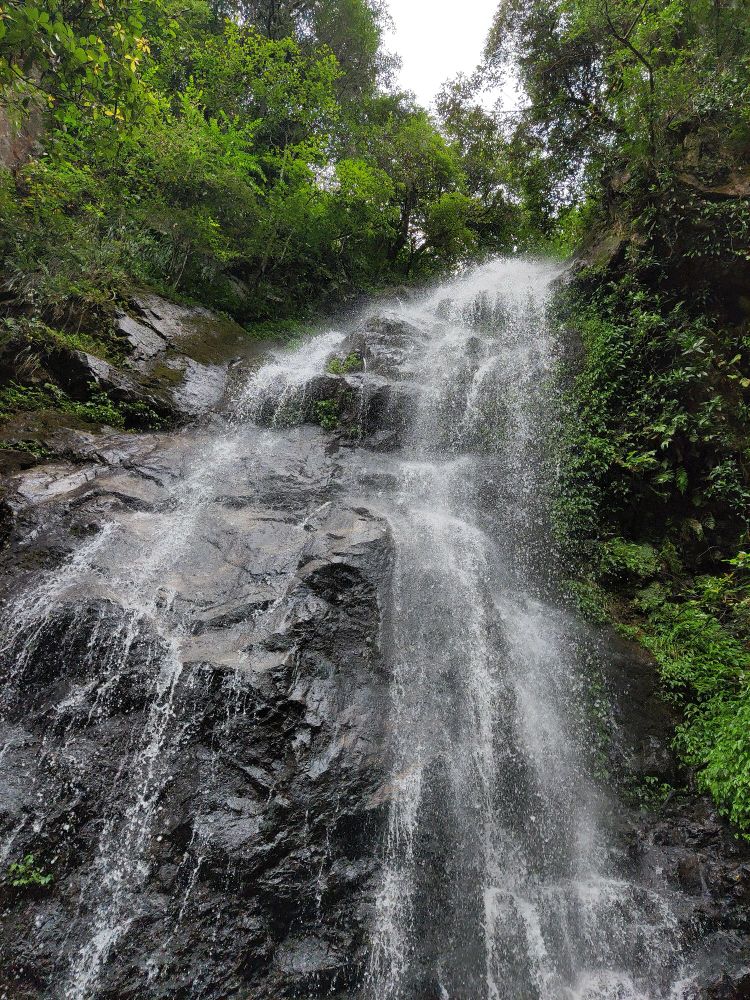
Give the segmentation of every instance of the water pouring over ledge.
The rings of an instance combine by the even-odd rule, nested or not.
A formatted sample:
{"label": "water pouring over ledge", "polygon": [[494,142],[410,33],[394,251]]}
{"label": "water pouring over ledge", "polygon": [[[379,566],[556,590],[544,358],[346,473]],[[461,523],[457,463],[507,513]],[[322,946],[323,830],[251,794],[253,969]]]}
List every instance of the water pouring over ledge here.
{"label": "water pouring over ledge", "polygon": [[[61,858],[79,850],[83,864],[70,864],[59,908],[29,930],[32,950],[51,971],[32,996],[81,1000],[132,996],[202,998],[356,996],[382,1000],[629,1000],[689,995],[691,970],[682,943],[688,905],[663,879],[642,877],[624,855],[610,817],[615,807],[593,776],[589,640],[555,601],[548,518],[554,487],[557,343],[544,313],[558,267],[514,260],[493,262],[424,295],[365,317],[353,332],[326,332],[254,372],[223,421],[144,449],[129,467],[100,478],[61,515],[84,536],[61,566],[38,576],[5,610],[7,746],[25,774],[5,846],[42,844]],[[326,363],[354,353],[364,371],[334,376]],[[308,423],[335,416],[333,438]]]}
{"label": "water pouring over ledge", "polygon": [[548,294],[561,271],[553,266],[518,261],[487,266],[405,311],[404,319],[426,335],[425,350],[414,361],[413,379],[420,388],[410,429],[397,453],[387,456],[396,483],[387,512],[396,539],[390,640],[393,674],[391,732],[395,795],[391,804],[369,975],[373,997],[580,998],[668,997],[684,978],[677,925],[666,896],[625,879],[611,855],[601,815],[609,806],[591,779],[586,750],[585,685],[576,625],[550,603],[549,507],[554,486],[555,368],[559,353],[545,314]]}

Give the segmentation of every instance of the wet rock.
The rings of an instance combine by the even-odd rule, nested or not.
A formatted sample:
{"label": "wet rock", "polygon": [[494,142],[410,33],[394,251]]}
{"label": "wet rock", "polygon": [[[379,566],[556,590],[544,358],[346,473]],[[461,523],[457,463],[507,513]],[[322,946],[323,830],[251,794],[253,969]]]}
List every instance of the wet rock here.
{"label": "wet rock", "polygon": [[175,406],[166,394],[149,390],[137,380],[100,358],[80,350],[71,350],[56,347],[45,354],[45,362],[61,387],[75,399],[86,400],[90,398],[92,391],[101,390],[117,403],[132,406],[145,406],[157,414],[168,419],[173,419],[178,415]]}
{"label": "wet rock", "polygon": [[[136,805],[148,754],[141,742],[153,726],[160,672],[170,660],[161,634],[167,625],[185,632],[177,669],[165,719],[171,720],[152,763],[161,781],[143,844],[144,873],[123,889],[127,920],[96,983],[98,999],[250,996],[278,1000],[344,995],[361,971],[383,808],[370,806],[387,772],[381,742],[388,694],[379,648],[381,590],[389,574],[390,544],[386,525],[363,506],[349,507],[330,486],[334,470],[322,430],[305,427],[286,431],[285,447],[269,454],[238,430],[233,457],[201,500],[199,524],[191,528],[191,544],[179,553],[149,607],[139,609],[132,599],[135,564],[181,523],[168,520],[184,462],[200,445],[192,435],[163,440],[158,449],[145,437],[123,463],[79,483],[60,474],[56,491],[42,489],[23,473],[17,485],[37,501],[21,511],[0,562],[17,587],[44,562],[60,561],[87,524],[97,572],[83,584],[72,574],[43,630],[20,634],[12,661],[21,667],[5,689],[0,782],[9,791],[0,810],[0,831],[13,859],[30,852],[55,875],[46,892],[13,902],[0,947],[0,995],[57,999],[91,933],[103,878],[102,841],[109,823],[127,839],[127,817]],[[108,544],[98,543],[104,520],[115,525]]]}
{"label": "wet rock", "polygon": [[619,734],[612,748],[611,761],[614,773],[627,774],[638,782],[649,776],[667,784],[679,784],[684,775],[680,773],[669,745],[669,737],[678,721],[678,716],[662,694],[653,658],[645,649],[637,644],[623,639],[611,630],[601,637],[602,664],[605,682],[610,695],[615,731]]}
{"label": "wet rock", "polygon": [[384,315],[370,317],[361,328],[351,334],[343,341],[339,351],[343,356],[354,353],[363,358],[366,370],[393,380],[400,380],[408,378],[411,372],[411,364],[419,355],[420,349],[424,344],[425,337],[416,327],[399,318]]}
{"label": "wet rock", "polygon": [[207,413],[216,408],[222,400],[227,386],[227,365],[209,365],[201,364],[188,357],[173,363],[173,369],[179,373],[180,378],[172,391],[173,397],[182,411],[195,416]]}
{"label": "wet rock", "polygon": [[345,439],[354,440],[360,445],[383,451],[392,450],[399,444],[415,410],[418,390],[416,385],[403,383],[395,385],[379,375],[366,372],[359,374],[342,375],[322,374],[314,376],[291,392],[265,398],[260,405],[257,418],[266,427],[307,422],[324,426],[330,432],[337,432]]}
{"label": "wet rock", "polygon": [[203,307],[183,305],[169,301],[157,295],[144,293],[133,298],[129,305],[131,312],[117,312],[114,322],[115,331],[127,344],[129,356],[128,362],[153,390],[170,400],[175,409],[184,416],[193,417],[205,414],[218,407],[226,392],[228,371],[239,363],[252,360],[260,351],[243,328],[229,319]]}
{"label": "wet rock", "polygon": [[11,488],[15,487],[6,501],[12,509],[19,509],[27,505],[35,506],[46,502],[59,496],[69,495],[92,481],[103,468],[94,464],[75,466],[65,463],[46,463],[12,479],[9,484]]}
{"label": "wet rock", "polygon": [[116,315],[114,324],[116,333],[127,341],[130,347],[133,363],[138,367],[142,367],[144,362],[165,351],[169,343],[150,325],[139,321],[126,313],[121,312]]}
{"label": "wet rock", "polygon": [[201,364],[210,365],[225,365],[235,356],[247,357],[252,345],[245,330],[230,319],[203,307],[178,304],[153,294],[144,294],[134,297],[131,304],[138,322],[154,331],[168,347]]}
{"label": "wet rock", "polygon": [[700,860],[696,855],[689,855],[681,860],[677,866],[677,873],[680,884],[684,891],[691,894],[695,894],[699,893],[703,890],[705,883],[702,867]]}
{"label": "wet rock", "polygon": [[685,172],[677,174],[677,180],[682,184],[711,199],[719,200],[730,199],[744,199],[750,197],[750,171],[746,169],[726,171],[721,181],[717,183],[708,183],[691,173]]}
{"label": "wet rock", "polygon": [[296,975],[310,975],[334,969],[340,964],[341,958],[331,947],[328,943],[315,937],[294,937],[288,939],[280,945],[275,954],[275,961],[281,970]]}
{"label": "wet rock", "polygon": [[143,438],[133,434],[120,432],[105,428],[98,432],[85,431],[73,428],[60,427],[43,436],[43,442],[54,454],[71,462],[80,463],[95,461],[110,467],[115,467],[128,460],[128,458],[142,452],[144,447]]}
{"label": "wet rock", "polygon": [[[614,738],[609,745],[609,774],[620,783],[625,797],[640,803],[639,809],[619,810],[620,833],[644,884],[668,882],[682,894],[673,901],[694,967],[701,971],[696,997],[732,997],[744,994],[732,992],[745,979],[735,971],[731,977],[720,975],[722,968],[750,966],[750,845],[735,836],[707,797],[696,795],[690,786],[690,775],[676,760],[671,743],[678,716],[661,691],[657,671],[650,654],[641,647],[608,632],[602,638],[604,679],[610,694]],[[654,784],[660,789],[654,798]]]}
{"label": "wet rock", "polygon": [[704,995],[707,1000],[750,1000],[750,968],[743,974],[732,975],[725,973],[712,982],[705,991]]}

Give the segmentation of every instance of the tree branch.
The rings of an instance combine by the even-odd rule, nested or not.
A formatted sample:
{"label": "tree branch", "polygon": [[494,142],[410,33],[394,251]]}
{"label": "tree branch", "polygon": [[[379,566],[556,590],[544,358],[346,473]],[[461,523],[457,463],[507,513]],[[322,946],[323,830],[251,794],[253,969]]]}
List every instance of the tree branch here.
{"label": "tree branch", "polygon": [[629,37],[638,22],[644,13],[648,0],[644,1],[638,14],[625,35],[618,31],[611,17],[609,5],[609,0],[604,0],[604,11],[610,31],[616,40],[627,47],[637,59],[647,69],[649,84],[649,88],[652,96],[655,90],[654,72],[653,67],[649,61],[630,41]]}

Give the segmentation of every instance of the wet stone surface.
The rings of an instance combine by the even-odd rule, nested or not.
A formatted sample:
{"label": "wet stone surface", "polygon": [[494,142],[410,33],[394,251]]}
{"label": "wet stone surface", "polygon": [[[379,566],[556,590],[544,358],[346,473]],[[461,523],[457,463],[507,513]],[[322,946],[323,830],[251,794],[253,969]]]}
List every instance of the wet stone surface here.
{"label": "wet stone surface", "polygon": [[[369,804],[384,775],[381,738],[388,686],[379,651],[379,601],[390,558],[387,526],[366,508],[349,506],[329,484],[336,471],[321,430],[303,428],[272,436],[249,429],[238,431],[217,463],[212,437],[142,438],[117,467],[50,466],[16,476],[17,520],[3,558],[10,591],[45,567],[90,549],[79,570],[52,572],[53,590],[40,583],[16,616],[35,623],[19,635],[5,667],[0,825],[10,861],[31,853],[55,878],[49,889],[4,889],[0,997],[76,997],[76,955],[90,946],[92,922],[115,934],[97,975],[95,997],[282,997],[342,995],[365,961],[364,930],[383,809]],[[186,483],[197,492],[192,506],[181,497],[182,476],[199,460],[213,462],[211,477]],[[174,658],[169,698],[158,692],[158,676]],[[137,567],[151,551],[160,553],[154,578]],[[30,639],[41,616],[33,600],[55,607]],[[161,733],[152,707],[161,699],[167,717]],[[117,840],[130,846],[131,857],[119,858]],[[137,803],[144,790],[154,803]],[[109,912],[96,912],[105,896]]]}
{"label": "wet stone surface", "polygon": [[[487,525],[512,526],[497,490],[481,413],[472,425],[445,406],[446,426],[417,430],[460,454],[425,483],[429,502],[452,475],[480,512],[471,532],[455,517],[435,527],[425,506],[410,523],[405,497],[424,472],[425,454],[392,455],[414,441],[423,396],[465,392],[464,409],[483,366],[481,326],[443,380],[424,387],[420,369],[429,339],[414,317],[368,316],[349,334],[323,336],[301,353],[251,377],[232,422],[217,418],[174,434],[125,434],[57,428],[59,459],[6,477],[1,571],[3,608],[0,748],[0,856],[3,869],[30,854],[49,885],[0,886],[0,1000],[305,1000],[384,996],[370,985],[373,932],[383,921],[383,846],[398,797],[417,771],[399,763],[397,750],[417,753],[422,691],[397,745],[393,657],[397,524],[405,548],[440,527],[450,558],[415,566],[413,607],[398,607],[408,623],[399,670],[426,656],[427,696],[437,699],[435,744],[463,723],[450,701],[450,670],[466,673],[464,653],[478,609],[461,605],[474,564],[468,556]],[[645,955],[678,929],[702,971],[691,994],[711,1000],[741,1000],[750,994],[750,854],[701,798],[684,795],[647,810],[599,801],[616,848],[617,877],[603,880],[614,895],[609,915]],[[478,917],[454,886],[475,884],[479,855],[462,857],[444,837],[466,802],[474,850],[480,808],[471,804],[480,782],[467,781],[451,804],[445,786],[425,787],[422,810],[436,822],[417,834],[414,909],[422,927],[407,974],[408,1000],[443,1000],[445,966],[456,965],[450,1000],[484,1000],[485,958],[445,939],[443,929]],[[608,770],[614,780],[686,781],[668,747],[674,719],[658,692],[653,665],[642,650],[608,635],[570,639],[570,647],[592,642],[610,704]],[[192,342],[183,308],[143,298],[120,321],[140,378]],[[502,821],[513,822],[553,868],[546,841],[569,821],[562,811],[533,816],[521,800],[535,780],[530,762],[503,744],[498,789]],[[513,614],[558,626],[556,616],[533,602],[494,609],[481,636],[508,656],[507,621]],[[516,692],[497,705],[492,724],[510,741],[525,678],[521,672]],[[446,612],[421,630],[412,610],[443,589]],[[326,370],[329,359],[360,356],[364,370],[337,375]],[[425,782],[453,763],[441,750],[428,759]],[[336,426],[320,428],[320,403],[338,403]],[[627,990],[574,994],[581,998],[631,998]],[[626,905],[643,915],[641,931],[627,925]],[[217,360],[197,351],[188,365],[211,366]],[[483,476],[472,480],[470,462],[482,462]],[[655,908],[655,885],[670,903]],[[234,333],[218,337],[223,352]],[[498,868],[512,853],[497,851]]]}

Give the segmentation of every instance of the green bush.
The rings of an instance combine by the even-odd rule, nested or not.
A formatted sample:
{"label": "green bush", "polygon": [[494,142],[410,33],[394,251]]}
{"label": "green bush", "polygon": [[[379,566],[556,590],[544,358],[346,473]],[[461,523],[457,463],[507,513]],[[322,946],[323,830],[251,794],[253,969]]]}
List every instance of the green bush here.
{"label": "green bush", "polygon": [[51,884],[53,880],[53,874],[45,873],[43,869],[35,865],[35,855],[27,854],[22,860],[10,864],[8,870],[8,880],[13,888],[22,888],[45,887]]}
{"label": "green bush", "polygon": [[315,409],[316,419],[322,428],[327,431],[335,431],[340,425],[340,404],[338,400],[334,399],[327,399],[317,402]]}
{"label": "green bush", "polygon": [[10,418],[14,413],[47,410],[56,410],[92,424],[103,424],[120,429],[129,426],[134,426],[157,430],[164,426],[162,418],[144,403],[117,403],[91,383],[89,399],[84,401],[73,400],[58,386],[52,383],[45,383],[41,386],[26,386],[12,380],[8,385],[0,390],[0,424]]}
{"label": "green bush", "polygon": [[655,656],[664,682],[685,713],[685,720],[678,728],[676,746],[686,762],[695,768],[698,786],[712,795],[722,811],[742,829],[750,829],[750,652],[744,642],[696,601],[688,601],[682,604],[667,603],[648,618],[639,639]]}
{"label": "green bush", "polygon": [[657,553],[653,546],[647,543],[641,543],[629,542],[622,538],[615,538],[605,542],[601,545],[599,561],[599,569],[602,576],[617,578],[623,576],[631,576],[639,579],[648,578],[657,573],[660,565]]}
{"label": "green bush", "polygon": [[330,359],[326,367],[326,371],[331,374],[338,375],[344,375],[361,371],[364,366],[363,360],[359,354],[355,353],[350,353],[347,357],[342,359],[337,357]]}

